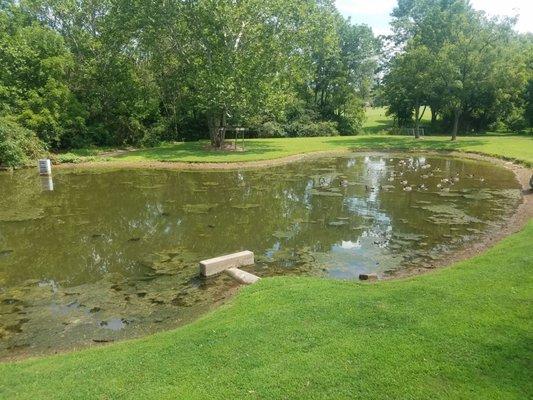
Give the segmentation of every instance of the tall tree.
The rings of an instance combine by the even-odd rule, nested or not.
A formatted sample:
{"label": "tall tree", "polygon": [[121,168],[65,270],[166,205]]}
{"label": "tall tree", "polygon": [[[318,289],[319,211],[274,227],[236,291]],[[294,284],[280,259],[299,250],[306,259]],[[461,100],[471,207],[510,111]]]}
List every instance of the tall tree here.
{"label": "tall tree", "polygon": [[[519,103],[525,82],[524,78],[525,64],[519,51],[509,51],[515,46],[517,39],[512,29],[514,19],[488,19],[483,12],[475,11],[467,0],[400,0],[394,12],[392,25],[395,33],[396,53],[392,56],[385,82],[389,82],[389,97],[396,102],[391,101],[391,111],[397,114],[406,108],[401,104],[417,102],[418,92],[413,89],[411,77],[416,77],[426,71],[424,105],[431,107],[433,121],[438,112],[444,119],[445,125],[450,125],[452,140],[456,139],[459,129],[486,129],[498,122],[507,120]],[[423,49],[428,65],[421,63],[410,75],[402,72],[402,60],[415,59]],[[392,91],[391,81],[402,87],[407,98],[401,103]]]}

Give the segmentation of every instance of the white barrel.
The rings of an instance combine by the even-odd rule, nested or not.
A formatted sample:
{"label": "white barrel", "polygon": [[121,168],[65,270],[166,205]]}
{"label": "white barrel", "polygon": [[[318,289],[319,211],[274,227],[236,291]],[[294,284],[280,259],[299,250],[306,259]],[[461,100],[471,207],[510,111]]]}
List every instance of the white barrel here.
{"label": "white barrel", "polygon": [[51,175],[52,171],[51,170],[51,163],[50,159],[39,159],[38,162],[39,174],[42,175]]}

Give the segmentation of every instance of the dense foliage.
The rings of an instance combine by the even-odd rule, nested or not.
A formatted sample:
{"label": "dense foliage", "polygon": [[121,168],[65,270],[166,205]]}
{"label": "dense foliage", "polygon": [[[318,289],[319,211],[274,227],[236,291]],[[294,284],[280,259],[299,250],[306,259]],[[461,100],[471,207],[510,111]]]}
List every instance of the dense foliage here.
{"label": "dense foliage", "polygon": [[383,40],[375,37],[368,26],[352,24],[338,13],[332,0],[204,0],[149,2],[142,0],[0,0],[0,116],[34,132],[45,147],[55,150],[90,146],[153,145],[163,140],[174,141],[210,138],[213,146],[222,146],[228,129],[244,126],[250,135],[261,137],[328,136],[357,133],[363,124],[365,104],[373,103],[387,106],[399,126],[418,128],[425,113],[430,112],[434,130],[457,132],[531,129],[533,122],[533,35],[515,33],[512,19],[495,19],[473,9],[467,0],[400,0],[393,12],[393,35],[385,40],[387,52],[382,50]]}
{"label": "dense foliage", "polygon": [[0,165],[10,167],[14,167],[27,164],[31,161],[35,159],[44,152],[43,144],[37,137],[34,132],[19,125],[13,121],[4,118],[0,118]]}
{"label": "dense foliage", "polygon": [[392,55],[388,61],[386,73],[383,82],[383,100],[400,125],[413,125],[416,132],[426,106],[431,112],[433,125],[440,119],[442,128],[451,130],[454,139],[460,129],[467,132],[502,129],[521,130],[531,125],[530,84],[533,74],[533,36],[529,34],[521,35],[513,30],[514,19],[489,18],[482,12],[474,10],[467,0],[400,0],[393,13]]}
{"label": "dense foliage", "polygon": [[21,125],[35,132],[42,141],[53,150],[93,145],[152,144],[162,140],[191,140],[210,137],[214,146],[221,146],[228,126],[242,126],[259,136],[301,136],[352,134],[360,129],[363,118],[363,103],[369,99],[380,45],[369,27],[354,25],[340,16],[331,0],[250,0],[239,2],[227,0],[211,0],[148,2],[140,0],[15,0],[0,2],[0,115],[10,116]]}

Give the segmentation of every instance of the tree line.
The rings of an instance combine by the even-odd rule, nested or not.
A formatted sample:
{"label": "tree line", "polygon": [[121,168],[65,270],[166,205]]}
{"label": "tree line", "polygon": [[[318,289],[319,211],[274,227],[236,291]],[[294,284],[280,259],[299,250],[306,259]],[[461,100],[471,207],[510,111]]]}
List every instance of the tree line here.
{"label": "tree line", "polygon": [[49,148],[54,150],[93,145],[151,145],[163,140],[194,140],[208,137],[214,147],[221,147],[228,127],[242,126],[259,136],[304,136],[350,134],[360,129],[363,118],[363,103],[369,100],[380,48],[379,41],[367,26],[353,24],[341,16],[331,0],[176,0],[154,1],[132,0],[5,0],[0,2],[0,116],[5,124],[18,125],[18,132],[30,130]]}
{"label": "tree line", "polygon": [[386,70],[380,89],[381,101],[388,106],[388,110],[400,126],[411,125],[417,134],[424,111],[431,112],[431,127],[440,131],[450,131],[454,140],[459,131],[467,132],[493,130],[519,131],[533,126],[533,34],[518,34],[513,28],[517,18],[490,18],[481,11],[476,11],[466,0],[400,0],[393,12],[391,46],[386,64]]}
{"label": "tree line", "polygon": [[399,0],[393,14],[391,37],[376,37],[368,26],[354,24],[342,17],[330,0],[0,0],[0,164],[14,165],[42,151],[97,146],[150,146],[162,141],[210,139],[212,146],[223,147],[226,134],[232,127],[245,127],[252,136],[269,137],[356,134],[362,129],[365,105],[385,105],[398,125],[418,128],[426,109],[431,113],[434,130],[451,132],[494,129],[519,130],[532,126],[533,52],[532,35],[515,33],[512,19],[492,19],[473,9],[467,0]]}

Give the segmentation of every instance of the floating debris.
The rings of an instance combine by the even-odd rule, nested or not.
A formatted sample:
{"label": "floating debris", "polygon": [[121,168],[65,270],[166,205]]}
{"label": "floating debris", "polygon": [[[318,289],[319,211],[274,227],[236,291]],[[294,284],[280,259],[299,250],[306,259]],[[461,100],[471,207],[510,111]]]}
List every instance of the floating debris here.
{"label": "floating debris", "polygon": [[10,249],[5,249],[7,250],[0,250],[0,257],[4,257],[8,256],[14,252],[14,251]]}
{"label": "floating debris", "polygon": [[44,218],[44,210],[39,208],[20,209],[12,207],[7,207],[4,209],[0,209],[0,222],[21,222],[37,220]]}
{"label": "floating debris", "polygon": [[346,221],[332,221],[327,224],[330,226],[336,226],[334,227],[340,226],[344,226],[348,224],[348,222]]}
{"label": "floating debris", "polygon": [[291,237],[291,236],[290,232],[284,231],[277,231],[273,233],[272,236],[278,239],[287,239]]}

